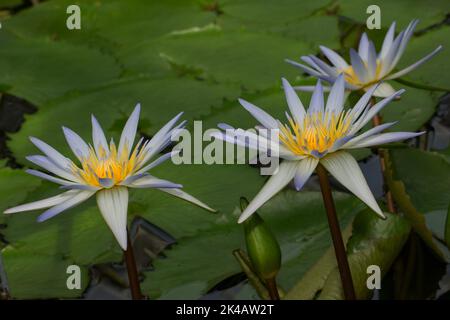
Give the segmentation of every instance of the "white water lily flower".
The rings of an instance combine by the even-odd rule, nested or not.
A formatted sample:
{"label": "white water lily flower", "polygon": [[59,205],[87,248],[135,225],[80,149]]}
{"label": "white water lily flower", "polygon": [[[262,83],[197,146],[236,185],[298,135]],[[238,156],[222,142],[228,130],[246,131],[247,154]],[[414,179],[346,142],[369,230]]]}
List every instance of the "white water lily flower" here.
{"label": "white water lily flower", "polygon": [[[345,75],[345,83],[346,89],[352,91],[359,90],[363,90],[367,91],[371,86],[378,83],[383,80],[389,80],[401,77],[415,69],[430,59],[442,49],[442,46],[438,46],[434,51],[419,60],[413,64],[397,72],[393,72],[400,59],[404,52],[418,22],[418,20],[414,20],[395,38],[395,27],[397,23],[393,22],[385,36],[381,50],[377,55],[373,42],[369,40],[365,32],[361,37],[358,50],[350,49],[350,58],[351,64],[349,64],[338,54],[332,50],[324,46],[320,46],[321,51],[328,59],[332,66],[313,55],[303,56],[300,59],[309,66],[290,60],[285,60],[307,73],[330,83],[334,83],[340,73]],[[395,91],[391,85],[385,82],[378,86],[377,90],[374,92],[374,96],[381,97],[386,97],[392,95]],[[312,91],[314,86],[299,86],[295,89],[302,91]]]}
{"label": "white water lily flower", "polygon": [[67,191],[56,196],[11,208],[6,210],[5,214],[49,208],[37,218],[39,222],[52,218],[60,213],[81,203],[96,194],[98,206],[103,217],[123,250],[127,249],[127,224],[128,188],[154,188],[191,202],[210,211],[214,210],[180,189],[182,185],[154,177],[147,172],[171,157],[171,152],[167,153],[151,161],[158,153],[170,144],[172,134],[176,135],[177,131],[184,126],[185,121],[176,125],[182,114],[178,114],[157,132],[151,140],[140,139],[133,149],[140,112],[140,105],[138,104],[126,123],[117,148],[112,138],[108,145],[104,132],[96,119],[92,115],[92,129],[93,145],[88,145],[77,133],[63,126],[63,131],[68,144],[79,161],[81,165],[79,166],[46,143],[31,136],[30,141],[45,155],[34,155],[26,157],[29,161],[49,172],[50,174],[31,169],[26,171],[31,174],[58,184]]}
{"label": "white water lily flower", "polygon": [[226,132],[214,134],[216,138],[232,143],[240,144],[265,152],[260,146],[270,146],[269,149],[279,150],[279,157],[283,160],[275,174],[270,177],[267,182],[241,215],[238,222],[242,223],[260,207],[293,180],[297,190],[301,189],[316,168],[319,162],[343,185],[358,197],[380,216],[384,216],[365,180],[356,160],[345,150],[373,146],[415,137],[423,133],[401,132],[380,133],[384,130],[394,125],[394,122],[382,124],[358,135],[357,133],[385,106],[405,90],[400,90],[370,107],[369,100],[377,88],[374,86],[362,96],[353,108],[344,110],[344,80],[341,74],[332,87],[325,106],[322,84],[318,80],[307,111],[294,90],[287,80],[282,79],[286,98],[290,113],[286,113],[287,119],[284,124],[256,106],[243,100],[239,100],[241,104],[265,129],[272,130],[279,136],[277,148],[273,147],[274,140],[267,141],[267,132],[250,135],[243,129],[233,130],[231,126],[224,124],[218,126],[222,128],[227,128]]}

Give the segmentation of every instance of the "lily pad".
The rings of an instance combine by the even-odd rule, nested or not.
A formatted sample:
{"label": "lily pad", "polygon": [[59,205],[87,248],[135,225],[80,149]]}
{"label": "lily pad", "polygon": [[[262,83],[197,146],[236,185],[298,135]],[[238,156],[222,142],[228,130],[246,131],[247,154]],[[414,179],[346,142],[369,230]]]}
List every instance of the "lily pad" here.
{"label": "lily pad", "polygon": [[[220,281],[241,271],[239,265],[232,255],[232,250],[239,248],[244,248],[243,227],[235,223],[240,210],[223,212],[223,216],[218,216],[215,223],[194,237],[181,237],[173,249],[164,251],[167,258],[158,260],[154,262],[155,271],[147,273],[143,286],[144,290],[154,297],[165,298],[197,298],[205,293]],[[295,282],[326,250],[330,244],[330,240],[327,221],[322,202],[321,194],[316,192],[298,192],[287,190],[274,197],[258,211],[276,236],[281,246],[283,263],[278,279],[280,285],[285,289],[290,289]],[[349,195],[336,192],[335,197],[340,219],[343,225],[347,224],[353,216],[363,208],[361,202]],[[188,297],[183,288],[187,286],[190,288]],[[239,204],[237,196],[234,203]]]}

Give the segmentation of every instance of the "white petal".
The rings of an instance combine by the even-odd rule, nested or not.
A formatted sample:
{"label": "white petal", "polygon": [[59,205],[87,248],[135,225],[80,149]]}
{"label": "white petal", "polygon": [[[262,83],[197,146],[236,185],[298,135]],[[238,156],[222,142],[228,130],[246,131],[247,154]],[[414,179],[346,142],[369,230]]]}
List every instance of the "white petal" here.
{"label": "white petal", "polygon": [[337,67],[339,69],[344,69],[348,68],[348,64],[347,63],[342,57],[332,50],[326,47],[322,46],[320,46],[320,48],[324,55],[329,59],[331,63]]}
{"label": "white petal", "polygon": [[385,218],[372,193],[365,179],[357,162],[349,153],[343,151],[339,151],[328,155],[319,161],[329,172],[343,185],[369,206],[373,210],[381,217]]}
{"label": "white petal", "polygon": [[44,156],[38,155],[33,155],[31,156],[27,156],[26,159],[31,162],[38,166],[39,166],[50,172],[63,178],[68,180],[73,181],[79,182],[79,179],[78,179],[70,172],[58,166],[53,162],[51,160]]}
{"label": "white petal", "polygon": [[353,122],[357,121],[359,116],[363,113],[369,102],[374,92],[379,84],[377,84],[373,86],[367,89],[367,90],[363,95],[358,101],[352,109],[349,116],[351,117]]}
{"label": "white petal", "polygon": [[383,77],[391,71],[395,66],[393,62],[397,53],[400,44],[402,40],[404,35],[404,31],[402,31],[397,37],[394,41],[389,50],[384,58],[381,62],[381,67],[379,77]]}
{"label": "white petal", "polygon": [[295,172],[294,182],[296,190],[298,191],[302,188],[316,168],[318,163],[319,163],[319,160],[313,157],[307,157],[299,162],[296,173]]}
{"label": "white petal", "polygon": [[37,220],[38,222],[42,222],[47,220],[55,216],[64,211],[76,206],[77,205],[85,201],[93,195],[94,195],[96,191],[92,191],[84,190],[79,192],[72,197],[57,205],[49,209],[39,216],[38,216]]}
{"label": "white petal", "polygon": [[389,51],[392,45],[394,39],[396,23],[395,20],[391,25],[388,31],[385,36],[382,46],[382,48],[379,55],[379,59],[382,60],[383,60]]}
{"label": "white petal", "polygon": [[285,159],[299,159],[303,158],[294,154],[289,150],[280,144],[276,144],[273,140],[267,138],[262,135],[256,134],[248,130],[238,129],[231,132],[227,131],[226,133],[218,132],[214,132],[210,135],[215,138],[229,143],[234,144],[258,151],[267,153],[269,149],[274,157],[278,156]]}
{"label": "white petal", "polygon": [[350,148],[359,148],[368,147],[376,145],[379,145],[392,142],[413,138],[422,134],[426,132],[413,133],[415,132],[388,132],[390,133],[385,133],[371,136],[364,139],[352,145]]}
{"label": "white petal", "polygon": [[311,114],[319,112],[323,113],[324,109],[324,101],[323,88],[320,79],[317,82],[316,87],[312,95],[309,106],[308,110],[308,114]]}
{"label": "white petal", "polygon": [[442,46],[438,46],[435,50],[426,56],[419,60],[413,64],[397,72],[386,77],[386,80],[398,78],[410,72],[429,60],[435,55],[442,49]]}
{"label": "white petal", "polygon": [[30,137],[31,142],[47,156],[54,164],[60,166],[58,167],[65,168],[70,167],[71,163],[71,161],[60,153],[55,149],[41,140],[37,138],[33,137]]}
{"label": "white petal", "polygon": [[146,166],[138,170],[135,174],[141,174],[146,172],[157,166],[162,163],[169,159],[170,159],[177,154],[180,153],[181,150],[176,150],[169,152],[161,156],[157,159]]}
{"label": "white petal", "polygon": [[368,77],[371,79],[375,79],[377,75],[377,57],[375,47],[372,41],[370,41],[369,44],[368,50],[367,67]]}
{"label": "white petal", "polygon": [[[316,86],[294,86],[293,89],[297,91],[312,92],[316,89]],[[324,87],[322,88],[324,92],[330,92],[330,87]]]}
{"label": "white petal", "polygon": [[107,189],[97,192],[97,204],[104,219],[113,233],[121,248],[125,251],[127,248],[127,221],[128,199],[128,191],[126,187],[115,187],[111,189]]}
{"label": "white petal", "polygon": [[135,138],[139,119],[140,111],[140,104],[137,104],[134,110],[127,121],[122,132],[118,148],[118,153],[121,154],[126,151],[128,156],[131,152]]}
{"label": "white petal", "polygon": [[332,87],[329,95],[327,101],[325,110],[328,112],[333,112],[336,114],[338,114],[343,110],[345,94],[344,75],[342,74],[340,75],[339,75]]}
{"label": "white petal", "polygon": [[405,90],[401,89],[389,97],[385,98],[377,103],[369,109],[367,113],[363,116],[361,116],[359,120],[353,125],[349,133],[349,135],[353,135],[355,134],[361,129],[383,108],[390,102],[394,99],[400,96]]}
{"label": "white petal", "polygon": [[403,54],[410,39],[414,32],[414,30],[417,25],[419,21],[420,20],[414,19],[416,20],[411,21],[406,30],[398,48],[396,55],[392,63],[392,67],[396,65]]}
{"label": "white petal", "polygon": [[348,148],[350,148],[355,144],[363,139],[364,139],[378,133],[391,127],[397,123],[398,122],[391,122],[389,123],[385,123],[377,126],[368,130],[360,135],[357,136],[348,141],[347,143],[342,146],[343,149]]}
{"label": "white petal", "polygon": [[47,208],[58,205],[67,200],[72,198],[81,191],[71,190],[61,194],[48,198],[21,205],[8,209],[3,212],[6,214],[10,214],[20,212],[30,211],[35,210]]}
{"label": "white petal", "polygon": [[359,56],[363,59],[362,60],[367,62],[368,61],[369,47],[369,41],[366,33],[364,32],[361,37],[359,44],[358,51]]}
{"label": "white petal", "polygon": [[102,158],[109,155],[109,146],[107,141],[103,130],[94,115],[91,116],[92,128],[92,136],[93,140],[94,148],[98,157]]}
{"label": "white petal", "polygon": [[26,172],[30,174],[49,181],[62,185],[69,185],[76,184],[73,182],[58,178],[47,174],[33,169],[27,169]]}
{"label": "white petal", "polygon": [[266,202],[287,185],[294,177],[297,171],[298,161],[285,161],[280,164],[277,172],[269,178],[269,179],[260,191],[244,210],[239,218],[238,223],[242,223],[244,221],[248,218]]}
{"label": "white petal", "polygon": [[350,57],[352,66],[354,71],[356,75],[359,80],[360,81],[364,83],[368,82],[370,80],[368,76],[367,70],[364,64],[364,63],[359,55],[355,50],[351,48],[350,51]]}
{"label": "white petal", "polygon": [[160,188],[158,189],[169,194],[187,201],[207,210],[212,212],[216,212],[216,210],[211,208],[210,207],[194,197],[187,193],[182,190],[174,188],[167,189],[165,188]]}
{"label": "white petal", "polygon": [[290,64],[301,69],[303,71],[315,77],[319,77],[323,75],[320,70],[316,70],[302,64],[298,62],[292,60],[286,59],[285,61]]}
{"label": "white petal", "polygon": [[278,128],[278,124],[276,120],[270,115],[263,110],[256,106],[242,99],[239,99],[239,103],[259,122],[265,127],[269,129],[273,129]]}
{"label": "white petal", "polygon": [[171,182],[170,181],[157,178],[150,175],[145,175],[140,178],[135,180],[128,184],[128,183],[124,182],[124,185],[134,188],[180,188],[183,186],[182,185]]}
{"label": "white petal", "polygon": [[310,56],[302,56],[301,59],[306,62],[313,66],[323,74],[332,75],[330,76],[337,77],[339,73],[339,72],[336,68],[329,65],[313,55],[308,55]]}
{"label": "white petal", "polygon": [[76,133],[70,129],[66,127],[62,127],[67,142],[76,157],[81,161],[84,159],[88,158],[90,152],[89,147],[83,139]]}
{"label": "white petal", "polygon": [[299,124],[303,123],[303,119],[306,113],[305,109],[300,99],[297,94],[289,83],[286,79],[282,78],[282,82],[287,102],[288,106],[293,117],[295,121]]}
{"label": "white petal", "polygon": [[374,96],[383,98],[388,97],[394,94],[395,93],[395,89],[388,83],[384,82],[378,85],[376,89],[373,93]]}

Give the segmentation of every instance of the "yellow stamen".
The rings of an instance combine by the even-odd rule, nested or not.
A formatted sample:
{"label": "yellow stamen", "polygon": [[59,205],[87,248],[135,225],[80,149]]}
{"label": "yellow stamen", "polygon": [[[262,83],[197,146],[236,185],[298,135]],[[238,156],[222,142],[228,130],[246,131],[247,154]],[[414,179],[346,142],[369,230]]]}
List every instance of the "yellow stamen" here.
{"label": "yellow stamen", "polygon": [[99,180],[107,178],[112,180],[114,185],[118,184],[134,173],[142,161],[144,155],[143,148],[136,147],[130,156],[128,156],[128,148],[124,148],[123,152],[119,154],[115,145],[112,141],[111,141],[109,154],[102,147],[98,156],[92,147],[90,148],[90,152],[88,157],[82,161],[81,168],[74,166],[71,170],[84,181],[88,185],[97,187],[101,187]]}
{"label": "yellow stamen", "polygon": [[360,79],[359,79],[351,65],[344,69],[340,70],[340,73],[343,73],[346,82],[356,86],[359,87],[365,87],[369,85],[373,84],[379,81],[380,80],[380,75],[382,64],[379,60],[377,60],[377,64],[375,77],[370,82],[366,83],[365,83]]}
{"label": "yellow stamen", "polygon": [[350,128],[351,122],[351,117],[346,116],[348,112],[343,111],[339,114],[332,112],[321,113],[321,112],[304,115],[303,123],[300,124],[289,118],[289,125],[282,125],[280,129],[280,133],[279,137],[284,146],[297,155],[311,155],[315,156],[317,152],[322,153],[330,149],[338,139],[344,138],[347,134]]}

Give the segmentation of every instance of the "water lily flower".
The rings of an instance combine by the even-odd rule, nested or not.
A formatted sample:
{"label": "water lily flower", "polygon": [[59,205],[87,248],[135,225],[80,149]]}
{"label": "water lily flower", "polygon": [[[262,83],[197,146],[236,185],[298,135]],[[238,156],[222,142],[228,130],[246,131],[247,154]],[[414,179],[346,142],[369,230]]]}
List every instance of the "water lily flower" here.
{"label": "water lily flower", "polygon": [[58,184],[67,191],[52,197],[7,209],[4,213],[8,214],[26,211],[49,208],[36,219],[41,222],[51,218],[85,201],[95,195],[100,212],[123,250],[127,250],[127,224],[128,188],[154,188],[193,203],[210,211],[215,211],[181,189],[182,185],[152,176],[147,172],[171,157],[171,152],[164,154],[153,160],[158,153],[170,144],[171,136],[184,126],[185,121],[176,125],[182,114],[178,114],[158,131],[151,140],[145,140],[141,138],[133,148],[140,112],[140,105],[138,104],[126,123],[117,146],[111,138],[109,145],[101,126],[92,114],[92,145],[88,144],[76,133],[69,128],[63,127],[63,131],[67,142],[80,164],[78,165],[41,140],[31,137],[31,142],[45,155],[36,155],[28,156],[27,160],[49,172],[50,174],[32,169],[27,170],[28,173],[38,177]]}
{"label": "water lily flower", "polygon": [[[377,54],[374,44],[368,38],[367,34],[363,33],[359,43],[358,51],[350,48],[350,58],[351,64],[349,64],[338,54],[334,51],[324,46],[320,46],[321,51],[328,59],[332,65],[329,64],[313,55],[303,56],[300,59],[309,66],[290,60],[285,60],[289,63],[300,68],[306,73],[330,83],[334,83],[340,74],[344,74],[346,89],[350,91],[367,90],[373,85],[378,83],[383,80],[389,80],[401,77],[410,72],[429,60],[441,50],[443,46],[439,46],[432,52],[411,65],[397,72],[393,71],[402,56],[419,20],[414,20],[395,38],[395,31],[396,23],[393,22],[385,36],[382,46],[381,51]],[[393,94],[395,91],[391,85],[385,82],[378,86],[373,95],[377,97],[387,97]],[[299,86],[295,89],[302,91],[312,91],[314,86]]]}
{"label": "water lily flower", "polygon": [[286,112],[287,121],[282,122],[276,119],[258,107],[240,98],[240,103],[260,124],[264,128],[278,134],[279,139],[267,139],[267,130],[257,134],[249,135],[247,130],[239,129],[235,130],[227,124],[220,124],[219,127],[227,131],[213,134],[215,138],[264,152],[268,149],[277,152],[282,161],[277,171],[271,176],[263,187],[240,216],[238,223],[243,222],[267,201],[293,180],[297,190],[301,189],[316,168],[319,162],[343,185],[364,202],[381,217],[384,216],[365,180],[356,160],[345,150],[373,146],[415,137],[423,133],[403,132],[394,132],[382,133],[382,131],[393,126],[395,122],[386,123],[375,127],[360,134],[358,132],[383,108],[391,101],[402,94],[404,90],[400,90],[370,107],[369,101],[378,87],[374,86],[368,90],[352,108],[344,110],[344,94],[345,88],[343,75],[339,75],[331,90],[325,105],[323,90],[320,79],[316,85],[307,111],[288,80],[282,79],[285,94],[290,114]]}

